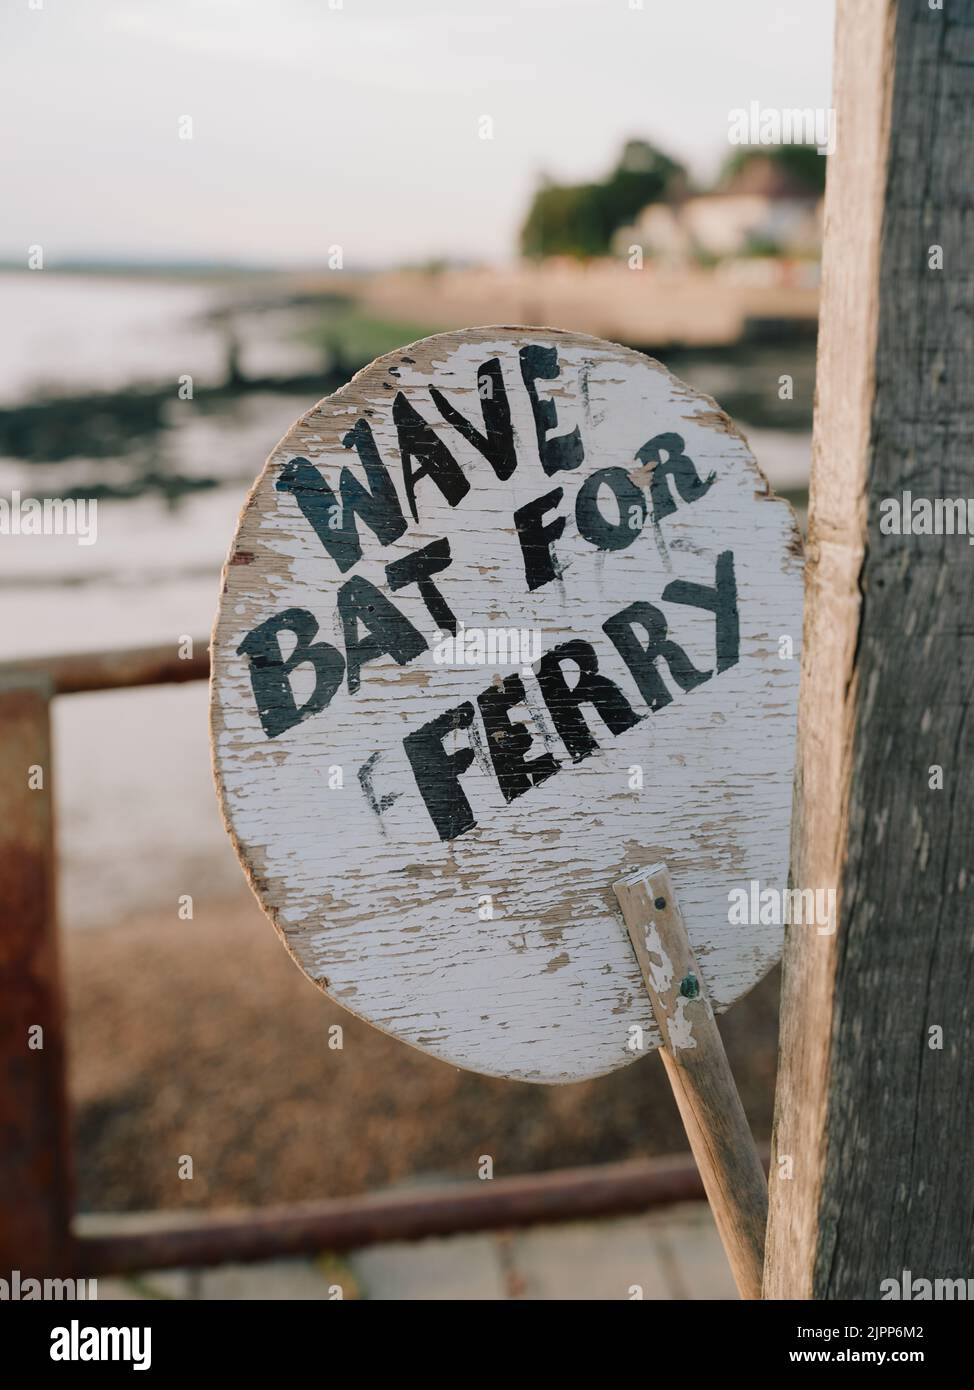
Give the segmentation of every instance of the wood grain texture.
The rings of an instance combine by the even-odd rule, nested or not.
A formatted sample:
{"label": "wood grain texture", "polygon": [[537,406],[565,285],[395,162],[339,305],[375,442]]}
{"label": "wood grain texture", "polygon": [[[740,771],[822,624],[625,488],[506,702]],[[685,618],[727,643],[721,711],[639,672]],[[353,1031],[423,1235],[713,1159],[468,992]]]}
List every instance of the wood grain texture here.
{"label": "wood grain texture", "polygon": [[[650,1048],[660,1041],[610,886],[651,853],[670,864],[718,1010],[726,1007],[758,981],[780,954],[781,927],[729,925],[727,891],[752,879],[784,885],[794,748],[797,663],[779,655],[779,637],[800,633],[802,545],[788,504],[773,498],[742,437],[714,404],[645,357],[599,340],[543,329],[487,328],[437,335],[379,360],[302,418],[273,452],[246,505],[230,552],[214,634],[211,715],[215,774],[228,826],[255,891],[295,959],[313,980],[356,1014],[438,1057],[485,1072],[539,1081],[569,1081],[608,1072],[633,1060],[629,1027],[641,1024]],[[433,622],[414,584],[391,596],[431,647],[400,667],[387,655],[365,665],[357,692],[342,684],[325,710],[270,739],[261,727],[241,642],[256,625],[294,604],[313,613],[322,639],[342,648],[336,596],[349,577],[362,576],[387,593],[385,566],[443,538],[450,540],[451,565],[436,578],[442,594],[466,628],[532,630],[545,651],[577,638],[587,642],[641,720],[615,736],[589,705],[582,712],[599,748],[573,763],[536,683],[536,661],[523,673],[528,704],[511,713],[535,738],[527,757],[554,756],[559,771],[511,802],[502,795],[480,721],[445,740],[448,752],[472,746],[474,762],[459,780],[477,826],[449,841],[439,839],[404,751],[403,736],[504,679],[512,667],[436,663]],[[291,496],[275,488],[290,460],[303,456],[333,482],[357,460],[340,441],[364,419],[403,499],[403,475],[391,404],[400,392],[450,449],[470,487],[454,508],[428,477],[417,483],[418,522],[385,546],[361,522],[362,559],[342,576]],[[661,606],[673,638],[711,678],[686,690],[658,663],[673,700],[652,714],[602,624],[636,600]],[[578,531],[575,501],[592,472],[623,468],[646,500],[647,520],[624,549],[600,551]],[[483,433],[477,371],[496,358],[510,401],[517,467],[505,480],[432,402],[430,386]],[[537,426],[518,366],[521,348],[554,348],[559,374],[536,388],[558,411],[547,440],[578,429],[585,456],[580,467],[548,474],[541,466]],[[717,670],[713,614],[660,597],[678,579],[713,586],[717,556],[733,554],[740,624],[739,660]],[[529,592],[513,513],[557,488],[564,531],[553,543],[561,576]],[[676,506],[663,517],[651,507],[653,469],[637,452],[660,432],[678,433],[707,488],[688,502],[669,484]],[[358,771],[367,759],[381,814],[364,797]],[[477,915],[487,894],[493,897],[493,920]],[[344,772],[340,790],[327,785],[334,767]],[[630,786],[633,766],[643,769],[643,788]]]}
{"label": "wood grain texture", "polygon": [[[974,1228],[969,1158],[974,1125],[969,1050],[974,1030],[974,969],[971,952],[974,806],[968,786],[974,746],[970,709],[974,667],[971,552],[966,537],[880,534],[879,503],[905,489],[928,498],[973,496],[974,330],[971,265],[974,140],[974,4],[961,0],[940,11],[892,0],[840,0],[836,44],[837,149],[829,167],[793,857],[796,884],[838,888],[838,932],[830,939],[797,927],[787,931],[765,1292],[771,1298],[880,1298],[882,1281],[906,1270],[927,1278],[970,1276]],[[944,270],[928,268],[932,244],[944,246]],[[943,1050],[930,1049],[928,1029],[944,1026]],[[944,768],[944,790],[931,790],[929,768]],[[793,1177],[775,1175],[790,1160]]]}
{"label": "wood grain texture", "polygon": [[[68,1111],[63,992],[59,961],[55,890],[56,871],[50,715],[51,683],[44,677],[13,673],[0,676],[0,949],[0,1141],[4,1178],[0,1191],[0,1277],[9,1280],[15,1268],[25,1276],[44,1278],[69,1273],[72,1256],[71,1215],[73,1194],[70,1115]],[[43,785],[30,785],[31,769],[42,769]]]}
{"label": "wood grain texture", "polygon": [[661,1055],[741,1298],[752,1300],[761,1298],[765,1235],[768,1212],[767,1182],[719,1033],[703,976],[694,954],[669,870],[664,863],[639,870],[613,885],[662,1037]]}

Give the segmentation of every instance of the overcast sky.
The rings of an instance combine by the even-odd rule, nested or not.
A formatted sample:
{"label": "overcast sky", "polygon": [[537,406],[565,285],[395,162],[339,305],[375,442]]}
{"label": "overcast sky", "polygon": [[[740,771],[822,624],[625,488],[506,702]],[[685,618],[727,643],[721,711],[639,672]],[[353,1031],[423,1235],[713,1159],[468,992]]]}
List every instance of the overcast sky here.
{"label": "overcast sky", "polygon": [[[331,244],[343,245],[346,265],[380,265],[441,255],[502,259],[513,253],[519,224],[541,171],[563,181],[595,179],[610,166],[626,136],[648,137],[705,177],[728,152],[728,112],[756,100],[766,107],[829,107],[833,10],[831,0],[646,0],[554,0],[194,0],[44,0],[4,1],[0,14],[0,99],[3,130],[0,256],[20,261],[30,244],[42,244],[48,264],[70,257],[240,260],[287,265],[323,261]],[[179,118],[192,116],[193,140],[178,139]],[[483,115],[493,120],[493,140],[479,138]]]}

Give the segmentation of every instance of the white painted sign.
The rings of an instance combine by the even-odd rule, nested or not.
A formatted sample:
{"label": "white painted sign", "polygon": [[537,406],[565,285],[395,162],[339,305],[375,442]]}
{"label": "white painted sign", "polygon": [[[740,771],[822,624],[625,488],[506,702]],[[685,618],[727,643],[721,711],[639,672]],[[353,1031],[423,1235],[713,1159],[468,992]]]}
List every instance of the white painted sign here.
{"label": "white painted sign", "polygon": [[230,550],[213,641],[212,734],[217,783],[227,823],[254,890],[304,972],[353,1013],[442,1059],[484,1072],[538,1081],[571,1081],[612,1071],[660,1042],[612,884],[627,871],[663,860],[669,867],[713,1004],[723,1009],[752,987],[780,956],[782,926],[729,920],[728,893],[750,882],[786,886],[801,625],[801,544],[791,507],[772,496],[742,437],[718,407],[642,355],[596,339],[542,329],[484,328],[434,336],[378,360],[299,420],[271,456],[248,500]]}

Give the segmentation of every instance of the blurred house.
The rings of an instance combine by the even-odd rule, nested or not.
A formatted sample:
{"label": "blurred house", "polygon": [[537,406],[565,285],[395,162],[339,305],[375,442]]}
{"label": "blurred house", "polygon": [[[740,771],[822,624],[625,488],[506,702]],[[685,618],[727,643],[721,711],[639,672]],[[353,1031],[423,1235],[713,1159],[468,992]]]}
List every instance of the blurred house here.
{"label": "blurred house", "polygon": [[614,246],[618,255],[627,256],[633,244],[641,247],[645,255],[676,263],[757,255],[803,258],[819,256],[822,234],[822,197],[799,174],[771,158],[759,155],[749,159],[720,183],[714,191],[702,194],[679,193],[645,208],[633,224],[619,231]]}

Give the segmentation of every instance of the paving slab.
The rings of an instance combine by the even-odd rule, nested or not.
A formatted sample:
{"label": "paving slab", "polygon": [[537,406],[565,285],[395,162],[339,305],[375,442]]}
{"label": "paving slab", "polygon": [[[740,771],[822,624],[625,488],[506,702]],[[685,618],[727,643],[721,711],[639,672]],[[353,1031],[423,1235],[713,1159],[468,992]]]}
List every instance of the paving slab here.
{"label": "paving slab", "polygon": [[[564,1301],[737,1299],[737,1292],[709,1209],[705,1203],[689,1203],[638,1216],[494,1234],[477,1234],[377,1246],[344,1255],[325,1255],[209,1269],[158,1271],[98,1280],[98,1300],[191,1299],[329,1301],[364,1299],[376,1301]],[[86,1218],[82,1228],[103,1233],[153,1224],[166,1225],[173,1215],[132,1213],[122,1217]]]}
{"label": "paving slab", "polygon": [[346,1262],[327,1257],[313,1259],[292,1259],[253,1264],[226,1265],[200,1272],[198,1289],[194,1296],[201,1300],[304,1301],[341,1301],[358,1299],[360,1295],[358,1280]]}
{"label": "paving slab", "polygon": [[669,1285],[673,1291],[671,1297],[682,1300],[737,1300],[739,1295],[709,1207],[704,1202],[656,1214],[649,1222],[661,1258],[666,1266]]}
{"label": "paving slab", "polygon": [[348,1261],[359,1283],[363,1298],[375,1300],[498,1300],[506,1297],[505,1277],[496,1237],[491,1235],[470,1235],[374,1247],[350,1255]]}
{"label": "paving slab", "polygon": [[609,1300],[668,1299],[674,1297],[667,1279],[667,1269],[656,1238],[643,1218],[580,1224],[527,1231],[512,1237],[508,1270],[509,1296],[529,1300]]}
{"label": "paving slab", "polygon": [[173,1270],[142,1272],[132,1275],[119,1277],[99,1278],[97,1282],[98,1301],[157,1299],[162,1300],[189,1300],[195,1297],[195,1286],[200,1276],[197,1271],[179,1269]]}

